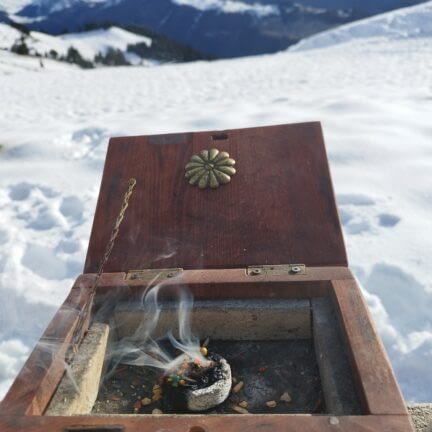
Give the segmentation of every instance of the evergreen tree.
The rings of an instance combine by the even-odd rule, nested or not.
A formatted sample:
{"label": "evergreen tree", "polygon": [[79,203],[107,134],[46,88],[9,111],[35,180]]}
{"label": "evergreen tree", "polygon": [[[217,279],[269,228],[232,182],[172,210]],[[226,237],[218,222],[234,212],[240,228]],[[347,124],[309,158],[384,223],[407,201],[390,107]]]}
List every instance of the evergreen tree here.
{"label": "evergreen tree", "polygon": [[122,51],[111,47],[110,46],[105,54],[99,53],[96,55],[94,61],[101,64],[109,66],[126,66],[130,64],[126,59]]}
{"label": "evergreen tree", "polygon": [[11,47],[11,51],[17,54],[22,55],[29,55],[29,49],[25,41],[25,37],[23,36],[21,36],[20,40],[14,43],[15,44]]}
{"label": "evergreen tree", "polygon": [[68,49],[65,59],[67,62],[76,64],[85,69],[92,68],[94,67],[93,63],[83,58],[77,49],[72,46]]}

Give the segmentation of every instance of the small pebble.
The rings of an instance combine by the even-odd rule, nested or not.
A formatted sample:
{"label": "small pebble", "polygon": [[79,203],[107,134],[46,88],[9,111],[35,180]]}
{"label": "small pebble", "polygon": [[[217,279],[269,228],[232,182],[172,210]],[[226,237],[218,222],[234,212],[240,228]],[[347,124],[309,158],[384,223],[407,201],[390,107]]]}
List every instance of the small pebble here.
{"label": "small pebble", "polygon": [[233,393],[239,393],[243,387],[245,382],[241,381],[235,385],[232,390]]}
{"label": "small pebble", "polygon": [[249,411],[246,409],[240,406],[236,405],[232,405],[231,408],[234,411],[240,414],[249,414]]}
{"label": "small pebble", "polygon": [[245,401],[240,401],[242,402],[238,403],[239,406],[243,408],[247,408],[248,406],[248,402],[244,400]]}
{"label": "small pebble", "polygon": [[154,410],[153,408],[152,414],[156,415],[159,414],[163,414],[163,411],[159,409],[155,408]]}
{"label": "small pebble", "polygon": [[292,401],[292,399],[288,392],[286,392],[282,394],[280,398],[280,401],[286,402],[288,403]]}
{"label": "small pebble", "polygon": [[337,417],[332,416],[331,418],[330,416],[329,423],[332,425],[338,425],[339,423],[339,421]]}
{"label": "small pebble", "polygon": [[152,402],[153,401],[149,398],[145,398],[141,400],[141,404],[144,406],[150,405]]}
{"label": "small pebble", "polygon": [[277,402],[273,400],[272,401],[268,401],[266,402],[266,406],[270,408],[273,408],[277,406]]}

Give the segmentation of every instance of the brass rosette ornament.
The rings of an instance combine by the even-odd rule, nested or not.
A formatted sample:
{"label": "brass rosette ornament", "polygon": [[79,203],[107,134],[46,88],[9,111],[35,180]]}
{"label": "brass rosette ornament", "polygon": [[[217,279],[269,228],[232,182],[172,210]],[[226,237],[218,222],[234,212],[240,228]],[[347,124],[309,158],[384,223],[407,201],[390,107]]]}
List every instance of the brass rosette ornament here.
{"label": "brass rosette ornament", "polygon": [[232,175],[236,174],[236,169],[234,168],[235,160],[229,157],[227,152],[216,149],[211,149],[209,150],[203,150],[198,154],[192,156],[189,162],[185,167],[186,171],[185,175],[191,185],[196,185],[201,189],[209,188],[216,189],[221,185],[229,183]]}

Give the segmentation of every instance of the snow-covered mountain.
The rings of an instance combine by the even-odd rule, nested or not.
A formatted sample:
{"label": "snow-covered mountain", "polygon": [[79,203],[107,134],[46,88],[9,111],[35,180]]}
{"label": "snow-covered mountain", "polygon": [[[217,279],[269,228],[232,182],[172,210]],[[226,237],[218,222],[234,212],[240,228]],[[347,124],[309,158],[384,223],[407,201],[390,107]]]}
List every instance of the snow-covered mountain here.
{"label": "snow-covered mountain", "polygon": [[18,12],[23,8],[31,3],[31,0],[1,0],[0,3],[0,11],[2,11],[8,14],[14,14]]}
{"label": "snow-covered mountain", "polygon": [[35,31],[28,32],[25,27],[13,24],[0,24],[0,49],[13,51],[17,53],[64,61],[77,64],[83,67],[90,67],[104,65],[112,66],[125,65],[151,65],[169,62],[179,62],[203,59],[200,54],[156,34],[152,34],[151,37],[135,33],[116,27],[103,28],[85,32],[67,34],[55,36]]}
{"label": "snow-covered mountain", "polygon": [[41,69],[37,59],[0,51],[0,328],[0,395],[5,392],[50,319],[69,291],[73,280],[82,270],[109,136],[115,136],[254,126],[312,120],[322,120],[338,203],[351,265],[360,282],[406,398],[411,401],[432,401],[432,376],[429,369],[432,359],[432,276],[430,262],[432,247],[432,89],[431,85],[432,41],[430,37],[416,37],[410,32],[395,34],[396,27],[408,22],[425,35],[431,6],[430,2],[416,8],[404,9],[389,28],[381,16],[382,36],[389,29],[388,37],[351,38],[344,43],[311,50],[288,51],[260,57],[165,66],[158,68],[125,68],[85,70],[48,60]]}
{"label": "snow-covered mountain", "polygon": [[110,50],[114,50],[122,53],[126,61],[132,64],[151,64],[147,59],[143,59],[128,49],[130,45],[143,44],[148,47],[151,47],[152,39],[129,32],[119,28],[114,27],[86,32],[56,36],[52,36],[44,33],[36,32],[31,32],[27,35],[8,25],[0,23],[0,49],[4,49],[8,50],[20,43],[25,43],[29,51],[29,55],[38,55],[44,57],[49,57],[55,59],[66,58],[68,51],[72,48],[77,49],[83,59],[90,62],[94,62],[97,56],[105,57]]}
{"label": "snow-covered mountain", "polygon": [[[55,34],[69,32],[75,32],[104,23],[121,26],[136,26],[160,33],[172,39],[213,57],[233,57],[274,52],[284,49],[302,39],[319,32],[377,13],[418,3],[426,0],[382,0],[378,2],[370,0],[244,0],[35,0],[25,3],[21,0],[17,0],[22,7],[18,13],[14,7],[14,19],[24,22],[34,30]],[[0,0],[0,6],[6,1],[10,10],[13,0],[5,0]]]}
{"label": "snow-covered mountain", "polygon": [[37,19],[31,25],[33,29],[54,33],[80,30],[90,23],[110,22],[121,25],[135,25],[159,32],[175,40],[188,45],[202,52],[218,57],[231,57],[277,51],[285,48],[303,37],[339,24],[350,21],[350,12],[341,15],[339,11],[318,10],[306,8],[299,4],[289,4],[287,8],[284,2],[268,5],[257,2],[249,3],[236,0],[213,0],[203,1],[181,0],[123,0],[98,3],[81,0],[65,0],[61,1],[41,0],[32,3],[22,9],[20,16],[26,19]]}
{"label": "snow-covered mountain", "polygon": [[[353,10],[357,11],[359,15],[369,15],[413,5],[421,2],[421,0],[381,0],[378,2],[375,0],[301,0],[293,1],[267,0],[171,0],[172,3],[183,6],[189,6],[202,11],[207,10],[216,10],[222,13],[251,13],[259,16],[278,15],[280,5],[301,5],[318,10],[335,10],[340,9]],[[6,10],[15,13],[25,8],[38,16],[45,15],[61,10],[75,7],[80,4],[97,5],[101,5],[105,7],[110,7],[123,2],[123,0],[1,0],[0,6]]]}
{"label": "snow-covered mountain", "polygon": [[177,41],[190,46],[199,51],[217,57],[232,57],[278,51],[306,36],[352,20],[349,10],[341,14],[339,10],[319,10],[297,4],[286,3],[281,0],[273,4],[235,0],[209,0],[205,1],[179,0],[123,0],[98,3],[81,0],[54,2],[47,0],[41,0],[27,6],[20,11],[20,19],[36,20],[28,24],[32,29],[52,33],[81,30],[90,24],[108,22],[123,26],[139,26],[165,35]]}
{"label": "snow-covered mountain", "polygon": [[414,5],[422,1],[410,0],[297,0],[301,3],[310,6],[322,8],[341,9],[353,9],[361,16],[368,16],[400,8]]}
{"label": "snow-covered mountain", "polygon": [[337,44],[344,43],[357,39],[383,38],[390,39],[425,38],[432,38],[432,2],[408,8],[404,8],[342,26],[336,29],[320,33],[311,37],[305,39],[289,49],[293,50],[299,50],[320,48]]}

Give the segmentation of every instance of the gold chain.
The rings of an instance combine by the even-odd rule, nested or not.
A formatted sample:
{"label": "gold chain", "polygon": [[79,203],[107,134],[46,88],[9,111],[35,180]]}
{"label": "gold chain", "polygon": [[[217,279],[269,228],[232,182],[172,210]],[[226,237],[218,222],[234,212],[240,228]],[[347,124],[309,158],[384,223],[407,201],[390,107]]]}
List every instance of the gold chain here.
{"label": "gold chain", "polygon": [[129,200],[133,192],[133,190],[136,184],[136,179],[132,177],[129,181],[129,186],[124,196],[122,205],[119,213],[117,217],[115,225],[108,242],[105,251],[104,255],[99,265],[97,276],[95,283],[97,283],[103,271],[105,265],[108,260],[114,246],[114,244],[119,232],[120,226],[124,218],[127,209],[129,204]]}
{"label": "gold chain", "polygon": [[79,321],[78,323],[68,351],[65,356],[65,360],[69,362],[73,359],[73,354],[77,352],[78,347],[83,335],[83,327],[86,320],[93,305],[95,294],[105,265],[109,258],[115,243],[115,241],[119,233],[119,230],[129,204],[129,200],[132,195],[136,182],[136,178],[129,178],[128,188],[124,196],[121,208],[112,231],[108,242],[105,249],[105,252],[100,262],[95,280],[90,290],[89,298],[80,314]]}

